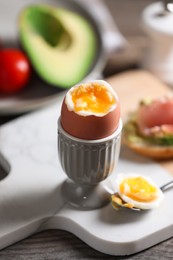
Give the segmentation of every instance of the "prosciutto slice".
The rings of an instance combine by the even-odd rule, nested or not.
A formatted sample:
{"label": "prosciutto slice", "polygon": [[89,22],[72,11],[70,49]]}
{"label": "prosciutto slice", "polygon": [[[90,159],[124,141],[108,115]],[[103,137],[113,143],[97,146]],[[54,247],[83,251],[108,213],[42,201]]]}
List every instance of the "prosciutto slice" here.
{"label": "prosciutto slice", "polygon": [[140,105],[137,112],[137,117],[136,119],[139,130],[141,134],[149,136],[152,135],[161,136],[165,134],[173,135],[173,97],[166,97],[158,99],[157,99],[150,101],[152,102],[147,102],[143,101]]}

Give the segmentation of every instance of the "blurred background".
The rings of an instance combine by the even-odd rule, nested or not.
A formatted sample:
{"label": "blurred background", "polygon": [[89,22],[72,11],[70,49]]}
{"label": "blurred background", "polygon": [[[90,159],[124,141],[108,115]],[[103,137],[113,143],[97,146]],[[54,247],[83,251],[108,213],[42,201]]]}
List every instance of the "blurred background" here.
{"label": "blurred background", "polygon": [[[145,33],[142,27],[142,13],[145,8],[151,4],[159,1],[153,0],[89,0],[86,5],[85,0],[77,0],[78,3],[84,4],[84,8],[88,9],[92,9],[93,4],[97,5],[97,9],[100,9],[99,5],[104,4],[110,14],[113,21],[122,35],[124,36],[127,41],[129,45],[120,52],[116,52],[110,57],[111,63],[109,67],[105,71],[105,76],[106,76],[119,70],[126,69],[130,65],[137,64],[141,56],[141,52],[147,43],[147,38]],[[22,0],[6,1],[0,0],[0,19],[1,25],[4,24],[0,28],[0,35],[2,43],[5,38],[9,37],[10,33],[12,38],[17,32],[14,18],[18,11],[20,11],[20,8],[26,6],[31,3],[39,4],[42,3],[52,4],[56,1],[46,0],[48,1],[25,0],[21,1]],[[107,20],[104,21],[104,15],[103,18],[103,23],[107,23]],[[96,14],[99,15],[99,10]],[[59,4],[57,0],[57,7]],[[95,18],[97,19],[97,15]]]}
{"label": "blurred background", "polygon": [[[97,56],[86,77],[86,79],[90,79],[103,77],[105,78],[123,71],[141,68],[141,62],[145,53],[146,48],[149,43],[148,35],[144,31],[142,23],[142,14],[145,8],[156,1],[152,0],[76,0],[75,2],[82,6],[82,13],[79,6],[75,6],[73,1],[45,0],[41,1],[29,0],[18,0],[8,1],[0,0],[0,36],[1,48],[11,47],[20,48],[22,44],[19,44],[18,31],[19,22],[17,17],[22,8],[26,7],[29,3],[40,4],[44,3],[57,6],[65,5],[78,12],[87,19],[92,20],[92,25],[95,24],[95,32],[99,35],[97,45]],[[0,94],[0,122],[1,124],[9,120],[11,116],[13,117],[26,112],[31,111],[56,100],[58,93],[63,90],[61,86],[53,87],[42,79],[40,79],[35,71],[28,86],[21,91],[8,95]]]}
{"label": "blurred background", "polygon": [[148,36],[144,30],[142,24],[142,14],[145,8],[151,4],[159,1],[154,0],[114,0],[105,0],[103,1],[109,9],[109,11],[113,18],[122,35],[124,36],[127,41],[129,45],[120,52],[118,52],[110,58],[108,65],[105,71],[106,76],[114,73],[120,70],[125,70],[131,68],[139,67],[142,56],[148,43]]}
{"label": "blurred background", "polygon": [[114,19],[114,20],[122,33],[124,36],[129,37],[138,35],[142,35],[143,37],[143,33],[141,29],[141,15],[145,7],[152,3],[156,2],[156,0],[103,0],[103,1],[107,6]]}

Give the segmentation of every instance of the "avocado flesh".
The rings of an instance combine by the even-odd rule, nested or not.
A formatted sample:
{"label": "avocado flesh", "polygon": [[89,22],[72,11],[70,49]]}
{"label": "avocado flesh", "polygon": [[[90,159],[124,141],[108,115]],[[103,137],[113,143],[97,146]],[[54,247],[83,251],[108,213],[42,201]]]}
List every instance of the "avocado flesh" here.
{"label": "avocado flesh", "polygon": [[86,20],[80,16],[70,11],[64,9],[60,9],[48,6],[39,5],[26,7],[21,13],[19,23],[19,35],[22,46],[28,55],[35,70],[41,78],[50,84],[60,87],[69,87],[81,81],[88,73],[94,61],[96,53],[96,40],[94,32]]}
{"label": "avocado flesh", "polygon": [[162,136],[145,136],[140,134],[138,130],[138,127],[135,120],[135,116],[133,115],[125,124],[123,130],[123,134],[125,135],[129,142],[134,143],[144,143],[150,145],[168,146],[172,146],[173,144],[173,135],[166,134]]}

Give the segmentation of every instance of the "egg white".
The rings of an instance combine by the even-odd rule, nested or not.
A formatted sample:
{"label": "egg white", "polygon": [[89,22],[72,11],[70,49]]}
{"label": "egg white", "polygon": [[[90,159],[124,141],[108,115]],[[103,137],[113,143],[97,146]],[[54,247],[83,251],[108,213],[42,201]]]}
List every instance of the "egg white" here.
{"label": "egg white", "polygon": [[[124,201],[128,203],[132,203],[134,206],[135,207],[141,209],[152,209],[158,207],[162,201],[164,197],[163,193],[159,187],[158,187],[156,183],[154,183],[152,179],[148,177],[141,175],[135,174],[131,173],[133,174],[118,174],[116,181],[116,188],[118,192],[119,195],[123,200]],[[140,202],[128,197],[128,196],[122,193],[121,193],[120,189],[120,185],[124,179],[128,178],[132,178],[130,177],[141,177],[147,181],[149,183],[156,188],[157,192],[157,197],[154,201],[148,202]]]}
{"label": "egg white", "polygon": [[[73,111],[78,114],[82,116],[87,116],[94,115],[99,117],[104,116],[108,113],[112,111],[116,108],[116,103],[110,107],[109,111],[106,113],[95,113],[88,111],[81,111],[83,110],[76,112],[74,110],[74,105],[71,94],[75,88],[79,87],[81,85],[89,84],[90,82],[86,83],[84,83],[78,84],[73,87],[68,91],[66,95],[65,102],[69,111]],[[102,80],[94,80],[90,83],[97,83],[104,86],[108,89],[115,99],[116,100],[118,100],[118,98],[114,90],[113,89],[106,81]]]}

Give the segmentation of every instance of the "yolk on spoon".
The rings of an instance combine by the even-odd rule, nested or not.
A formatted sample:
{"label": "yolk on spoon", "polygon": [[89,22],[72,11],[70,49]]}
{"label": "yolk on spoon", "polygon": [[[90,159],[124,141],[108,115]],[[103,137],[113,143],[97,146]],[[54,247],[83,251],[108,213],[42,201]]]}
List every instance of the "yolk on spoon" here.
{"label": "yolk on spoon", "polygon": [[124,179],[120,185],[120,192],[123,194],[136,201],[143,202],[149,202],[154,201],[157,197],[157,188],[155,187],[146,180],[141,177],[135,177],[133,178],[128,178]]}

